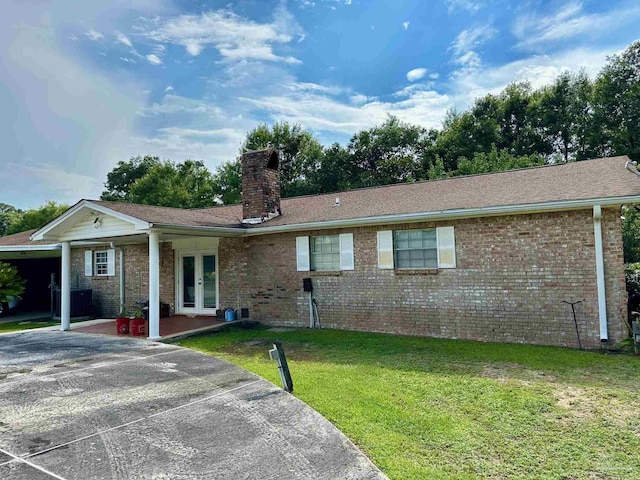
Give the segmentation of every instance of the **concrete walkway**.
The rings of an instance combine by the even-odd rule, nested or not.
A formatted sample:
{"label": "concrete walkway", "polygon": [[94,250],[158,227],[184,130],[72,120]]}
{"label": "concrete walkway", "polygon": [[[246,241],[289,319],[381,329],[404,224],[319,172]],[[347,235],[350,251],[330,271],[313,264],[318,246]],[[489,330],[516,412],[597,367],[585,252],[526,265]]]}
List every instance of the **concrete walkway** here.
{"label": "concrete walkway", "polygon": [[331,424],[307,405],[263,379],[219,359],[176,346],[139,340],[55,331],[33,331],[0,336],[0,476],[3,480],[42,479],[274,479],[380,479],[386,478]]}

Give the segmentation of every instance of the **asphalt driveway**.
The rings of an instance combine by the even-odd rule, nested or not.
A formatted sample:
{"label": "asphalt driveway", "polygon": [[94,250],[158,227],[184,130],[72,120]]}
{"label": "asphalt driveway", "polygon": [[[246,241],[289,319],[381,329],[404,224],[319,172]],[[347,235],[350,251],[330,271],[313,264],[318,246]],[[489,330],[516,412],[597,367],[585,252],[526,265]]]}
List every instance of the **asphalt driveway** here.
{"label": "asphalt driveway", "polygon": [[0,478],[4,480],[98,479],[376,479],[386,478],[330,423],[304,403],[254,374],[219,359],[179,347],[140,340],[72,333],[33,331],[0,336]]}

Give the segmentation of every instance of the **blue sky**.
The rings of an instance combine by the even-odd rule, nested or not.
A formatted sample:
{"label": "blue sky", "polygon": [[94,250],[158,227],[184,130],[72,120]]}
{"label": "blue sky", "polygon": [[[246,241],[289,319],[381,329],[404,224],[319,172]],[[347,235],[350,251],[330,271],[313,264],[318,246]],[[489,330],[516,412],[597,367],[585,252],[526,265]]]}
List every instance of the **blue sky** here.
{"label": "blue sky", "polygon": [[99,196],[107,173],[117,162],[138,154],[152,154],[178,161],[189,158],[204,160],[209,169],[234,158],[247,131],[261,123],[285,120],[302,124],[326,144],[347,141],[354,132],[383,122],[388,114],[427,127],[439,127],[448,108],[466,109],[479,95],[498,91],[512,81],[529,80],[535,87],[551,82],[561,71],[584,69],[593,77],[610,56],[640,38],[640,3],[632,0],[593,1],[411,0],[245,0],[229,1],[159,0],[116,0],[109,2],[71,2],[63,0],[4,0],[0,22],[0,201],[24,208],[38,206],[48,199],[69,203]]}

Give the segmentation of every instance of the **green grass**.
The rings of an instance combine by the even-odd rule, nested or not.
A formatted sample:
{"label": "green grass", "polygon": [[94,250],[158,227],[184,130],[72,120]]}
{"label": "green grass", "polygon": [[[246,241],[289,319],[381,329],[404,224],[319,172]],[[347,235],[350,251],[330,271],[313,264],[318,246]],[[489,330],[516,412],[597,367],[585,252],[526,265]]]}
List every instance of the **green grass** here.
{"label": "green grass", "polygon": [[22,330],[41,328],[51,326],[58,325],[61,323],[58,321],[33,321],[21,322],[15,321],[17,322],[12,322],[0,323],[0,333],[11,332]]}
{"label": "green grass", "polygon": [[281,340],[288,358],[297,396],[333,422],[392,479],[461,479],[484,478],[595,479],[640,478],[640,358],[558,348],[403,337],[329,330],[280,332],[232,329],[222,333],[194,337],[181,341],[181,345],[215,355],[250,370],[275,383],[280,383],[276,366],[267,353],[273,340]]}

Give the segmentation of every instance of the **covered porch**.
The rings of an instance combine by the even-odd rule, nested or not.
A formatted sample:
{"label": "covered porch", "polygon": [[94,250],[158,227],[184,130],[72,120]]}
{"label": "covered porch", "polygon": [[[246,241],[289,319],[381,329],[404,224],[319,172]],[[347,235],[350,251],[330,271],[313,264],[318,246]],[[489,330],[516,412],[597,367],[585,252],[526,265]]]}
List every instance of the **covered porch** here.
{"label": "covered porch", "polygon": [[[174,316],[160,318],[159,323],[159,337],[163,340],[179,337],[185,335],[218,330],[230,325],[241,323],[241,321],[229,322],[224,321],[211,316],[197,316],[193,317],[184,315],[172,315]],[[86,333],[119,336],[128,336],[119,334],[117,331],[115,319],[106,319],[101,321],[89,322],[83,322],[79,324],[71,324],[70,328],[73,332],[80,333]],[[149,323],[148,320],[146,327],[148,332]]]}
{"label": "covered porch", "polygon": [[[232,305],[220,305],[218,251],[220,237],[238,235],[238,230],[226,227],[161,225],[146,218],[147,208],[142,207],[142,215],[131,216],[116,209],[132,207],[128,205],[84,200],[76,205],[55,220],[32,235],[32,240],[46,240],[58,242],[61,254],[61,329],[90,333],[116,334],[115,320],[96,321],[89,325],[71,324],[71,292],[73,288],[92,288],[95,302],[98,306],[98,317],[104,319],[129,316],[141,317],[139,309],[144,301],[148,309],[146,331],[149,339],[154,340],[192,330],[211,328],[225,324],[216,318],[218,311]],[[156,207],[148,210],[155,214],[165,211]]]}

